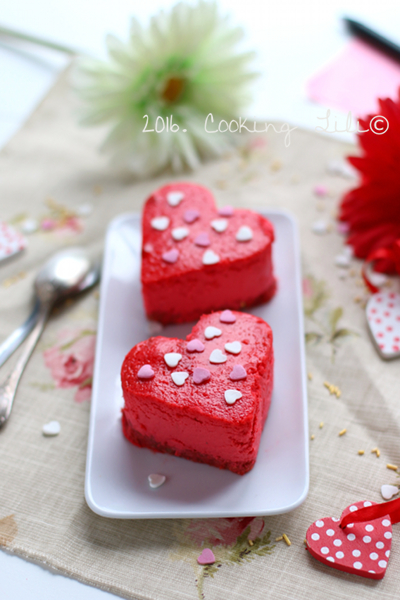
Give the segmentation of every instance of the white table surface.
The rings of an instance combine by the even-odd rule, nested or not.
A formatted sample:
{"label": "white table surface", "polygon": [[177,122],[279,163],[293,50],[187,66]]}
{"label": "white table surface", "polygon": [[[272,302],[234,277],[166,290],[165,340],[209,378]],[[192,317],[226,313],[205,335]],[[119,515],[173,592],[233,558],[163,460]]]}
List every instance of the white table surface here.
{"label": "white table surface", "polygon": [[[320,123],[316,117],[326,115],[326,108],[311,103],[306,99],[305,86],[306,80],[341,51],[349,37],[339,20],[344,14],[362,21],[399,42],[400,4],[397,0],[332,0],[328,3],[315,0],[220,0],[221,6],[232,13],[233,20],[242,24],[247,33],[247,46],[259,52],[255,67],[263,74],[255,88],[255,100],[247,113],[253,117],[269,121],[276,119],[313,129]],[[126,39],[130,15],[134,15],[144,21],[161,7],[168,7],[175,3],[170,0],[149,0],[142,2],[135,0],[79,0],[7,0],[1,4],[0,25],[75,47],[96,56],[104,56],[104,38],[107,32]],[[0,37],[0,148],[6,143],[24,122],[52,85],[67,62],[64,55]],[[44,600],[56,597],[60,600],[104,600],[115,596],[59,575],[4,551],[0,551],[1,600]],[[344,116],[338,111],[332,111],[333,115]],[[349,133],[345,139],[352,139]]]}

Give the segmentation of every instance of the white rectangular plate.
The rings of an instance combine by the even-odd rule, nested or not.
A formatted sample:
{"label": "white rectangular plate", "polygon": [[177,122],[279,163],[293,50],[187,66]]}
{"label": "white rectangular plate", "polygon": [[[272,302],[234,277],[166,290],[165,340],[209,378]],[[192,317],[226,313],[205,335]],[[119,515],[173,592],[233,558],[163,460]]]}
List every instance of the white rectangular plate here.
{"label": "white rectangular plate", "polygon": [[[274,266],[278,282],[278,290],[272,301],[248,311],[268,322],[273,329],[275,360],[275,383],[270,411],[262,436],[257,460],[253,469],[243,476],[202,464],[136,447],[127,441],[122,434],[121,421],[122,394],[120,380],[120,370],[124,357],[133,346],[150,336],[151,332],[143,308],[140,280],[141,246],[141,224],[139,215],[122,215],[111,223],[107,232],[100,298],[100,309],[87,458],[85,493],[87,502],[91,509],[102,516],[116,518],[186,518],[271,515],[290,511],[302,503],[307,495],[309,482],[307,404],[299,245],[294,221],[288,214],[273,210],[261,212],[274,224],[276,235],[274,246]],[[159,334],[164,336],[185,338],[194,324],[165,326]],[[147,476],[152,473],[164,474],[168,480],[156,490],[149,487]]]}

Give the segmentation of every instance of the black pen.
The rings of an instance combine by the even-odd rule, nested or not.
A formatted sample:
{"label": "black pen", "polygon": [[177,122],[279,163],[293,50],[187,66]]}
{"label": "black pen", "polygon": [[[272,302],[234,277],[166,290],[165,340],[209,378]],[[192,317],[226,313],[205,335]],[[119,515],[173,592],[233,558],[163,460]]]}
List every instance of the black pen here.
{"label": "black pen", "polygon": [[350,31],[356,35],[385,53],[395,59],[400,61],[400,46],[359,22],[345,17],[344,20]]}

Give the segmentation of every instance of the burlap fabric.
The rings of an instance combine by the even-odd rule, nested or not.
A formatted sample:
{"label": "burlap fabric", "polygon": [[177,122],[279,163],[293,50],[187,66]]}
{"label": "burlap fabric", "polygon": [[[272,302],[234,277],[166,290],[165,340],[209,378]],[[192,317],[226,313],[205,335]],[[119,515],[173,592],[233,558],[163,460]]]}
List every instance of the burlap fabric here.
{"label": "burlap fabric", "polygon": [[[262,520],[201,522],[147,520],[123,521],[102,518],[91,512],[84,501],[84,479],[89,410],[87,382],[62,381],[54,375],[54,361],[72,345],[91,338],[95,329],[98,294],[95,290],[53,316],[24,375],[9,425],[0,432],[0,544],[21,556],[47,563],[61,572],[127,598],[161,600],[193,600],[202,595],[208,600],[283,599],[398,598],[400,585],[400,527],[394,526],[392,553],[385,578],[380,583],[341,573],[322,565],[308,555],[303,542],[308,525],[322,516],[338,516],[349,503],[361,500],[381,501],[380,485],[397,481],[395,473],[387,470],[386,463],[400,464],[400,400],[399,389],[400,361],[385,363],[377,356],[367,333],[363,305],[366,295],[359,278],[359,264],[341,280],[333,261],[344,243],[334,224],[334,211],[342,192],[354,182],[327,173],[327,164],[355,150],[334,138],[297,130],[292,133],[290,146],[285,148],[283,135],[271,131],[264,137],[250,135],[240,149],[184,178],[211,187],[220,205],[287,208],[296,216],[300,228],[307,314],[309,390],[309,409],[311,460],[311,482],[309,496],[301,507],[291,513]],[[29,312],[33,279],[41,263],[54,251],[69,244],[80,244],[100,252],[108,223],[118,213],[139,210],[150,191],[168,181],[168,176],[138,183],[111,170],[96,149],[104,132],[79,129],[74,115],[75,105],[66,74],[0,155],[0,195],[1,219],[17,222],[20,215],[43,219],[50,210],[44,203],[49,197],[72,213],[87,202],[93,205],[92,215],[80,218],[83,229],[74,233],[75,224],[29,235],[29,248],[24,255],[0,266],[0,335],[3,340]],[[221,566],[205,571],[195,561],[205,543],[213,548]],[[53,418],[61,422],[61,435],[51,439],[41,436],[42,425]],[[321,218],[333,226],[324,236],[311,232],[312,224]],[[312,192],[316,184],[327,185],[329,195],[319,199]],[[340,398],[330,394],[323,381],[331,382],[341,390]],[[293,545],[274,541],[285,531]],[[90,368],[87,345],[79,358]],[[264,538],[264,545],[248,544],[248,538]],[[1,369],[2,378],[13,362]],[[370,449],[379,447],[379,459]],[[341,437],[337,434],[346,427],[347,433]]]}

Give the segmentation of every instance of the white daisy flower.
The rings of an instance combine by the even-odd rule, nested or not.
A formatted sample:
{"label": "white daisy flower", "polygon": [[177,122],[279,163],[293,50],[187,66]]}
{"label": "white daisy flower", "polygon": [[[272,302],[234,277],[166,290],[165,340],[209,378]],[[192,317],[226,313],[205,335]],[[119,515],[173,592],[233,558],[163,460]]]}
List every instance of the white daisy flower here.
{"label": "white daisy flower", "polygon": [[[239,112],[250,100],[247,90],[249,83],[256,75],[247,68],[255,53],[239,51],[238,43],[243,37],[242,28],[231,26],[229,17],[220,15],[216,3],[200,0],[196,5],[180,2],[169,12],[162,11],[152,18],[148,27],[144,28],[137,20],[133,18],[129,39],[125,44],[113,36],[107,38],[109,60],[105,62],[93,59],[82,59],[76,74],[76,86],[84,104],[82,122],[87,125],[110,123],[111,129],[103,145],[103,150],[110,152],[116,164],[126,166],[137,175],[145,177],[169,167],[174,171],[197,167],[202,159],[217,156],[228,149],[233,140],[233,135],[228,133],[207,133],[204,128],[208,113],[213,114],[215,130],[222,119],[229,121],[239,116]],[[144,128],[155,131],[143,132]]]}

